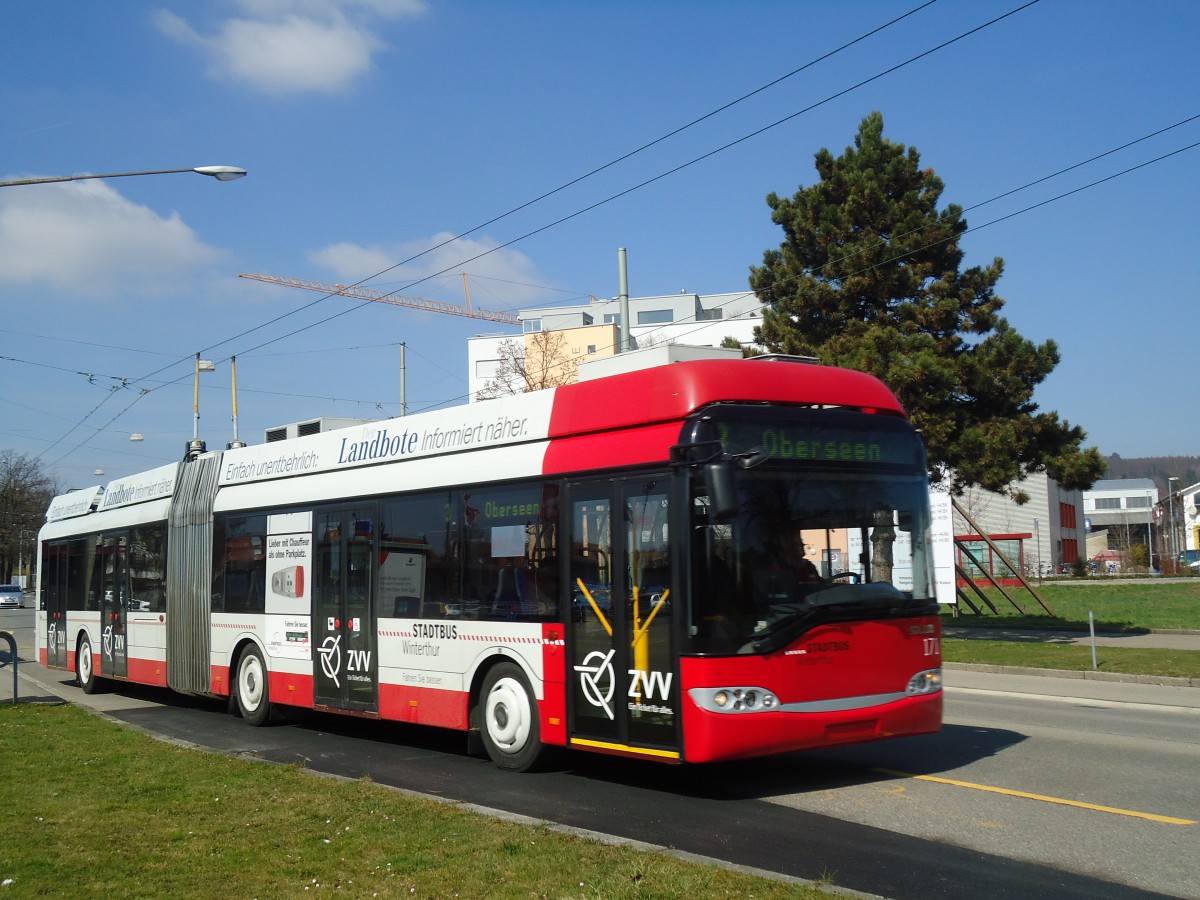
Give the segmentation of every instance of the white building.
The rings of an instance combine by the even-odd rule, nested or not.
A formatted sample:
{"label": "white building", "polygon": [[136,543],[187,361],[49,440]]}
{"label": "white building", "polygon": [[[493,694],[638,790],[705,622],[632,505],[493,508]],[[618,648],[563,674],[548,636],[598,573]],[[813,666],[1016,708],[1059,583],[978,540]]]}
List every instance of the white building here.
{"label": "white building", "polygon": [[[1084,514],[1089,532],[1106,531],[1104,546],[1098,550],[1113,550],[1128,553],[1133,546],[1151,544],[1155,556],[1161,557],[1163,546],[1160,531],[1165,522],[1159,511],[1160,504],[1158,487],[1152,479],[1146,478],[1104,479],[1096,482],[1090,490],[1084,492]],[[1169,537],[1165,546],[1170,549]]]}
{"label": "white building", "polygon": [[[752,291],[705,295],[684,292],[676,295],[629,298],[628,303],[632,325],[630,331],[635,348],[674,344],[715,348],[731,336],[744,346],[752,345],[754,328],[761,323],[763,305]],[[519,311],[524,335],[502,334],[479,335],[468,341],[468,386],[472,403],[487,382],[495,377],[500,358],[499,349],[505,340],[527,341],[530,335],[542,332],[561,332],[566,338],[565,350],[579,363],[616,354],[619,339],[620,303],[614,300],[594,300],[585,305],[532,308]]]}
{"label": "white building", "polygon": [[[1177,554],[1190,551],[1185,562],[1190,565],[1200,558],[1200,506],[1200,482],[1179,490],[1167,503],[1167,509],[1159,511],[1168,518],[1174,513],[1175,519],[1175,547]],[[1166,535],[1170,536],[1169,528]]]}
{"label": "white building", "polygon": [[1027,576],[1035,576],[1040,572],[1048,574],[1067,566],[1086,553],[1085,501],[1083,492],[1065,489],[1045,473],[1037,473],[1013,485],[1030,497],[1027,503],[1018,504],[1008,497],[976,487],[967,489],[957,501],[978,528],[974,529],[957,513],[954,518],[956,563],[965,571],[977,575],[980,564],[999,579],[1012,576],[1003,562],[997,559],[978,531],[987,534],[1004,555]]}

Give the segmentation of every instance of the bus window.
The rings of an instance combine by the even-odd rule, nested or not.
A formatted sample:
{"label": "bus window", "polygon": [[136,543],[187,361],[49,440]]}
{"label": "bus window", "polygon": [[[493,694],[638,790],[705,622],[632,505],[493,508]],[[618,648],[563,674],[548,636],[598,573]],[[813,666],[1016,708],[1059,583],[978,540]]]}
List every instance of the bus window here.
{"label": "bus window", "polygon": [[129,552],[129,573],[131,585],[130,609],[152,612],[165,612],[165,525],[155,524],[132,529]]}
{"label": "bus window", "polygon": [[465,588],[463,611],[467,615],[474,606],[480,618],[503,620],[553,620],[558,615],[557,513],[558,485],[538,483],[460,493],[460,520],[462,524],[463,583]]}
{"label": "bus window", "polygon": [[267,526],[267,517],[263,515],[231,516],[224,518],[224,584],[223,607],[225,612],[261,612],[265,610],[266,566],[265,550]]}
{"label": "bus window", "polygon": [[93,541],[83,538],[69,540],[67,554],[67,609],[71,611],[95,611],[99,609],[94,592],[91,588],[92,574],[95,556],[95,547]]}
{"label": "bus window", "polygon": [[451,494],[444,490],[390,499],[383,504],[379,566],[380,615],[408,618],[442,616],[449,605],[457,609],[460,593],[457,588],[457,570],[451,558],[457,524],[451,513]]}

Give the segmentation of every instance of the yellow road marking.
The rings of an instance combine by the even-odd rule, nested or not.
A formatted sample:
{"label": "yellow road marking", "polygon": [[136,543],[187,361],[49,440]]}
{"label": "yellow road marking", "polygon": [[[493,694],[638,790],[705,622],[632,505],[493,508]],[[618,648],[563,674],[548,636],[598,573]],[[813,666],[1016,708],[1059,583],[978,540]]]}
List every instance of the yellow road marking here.
{"label": "yellow road marking", "polygon": [[875,772],[896,777],[909,778],[1028,799],[1119,815],[1140,818],[1161,823],[1186,826],[1200,824],[1196,821],[1105,806],[1026,792],[927,775],[919,775],[886,769],[874,769]]}

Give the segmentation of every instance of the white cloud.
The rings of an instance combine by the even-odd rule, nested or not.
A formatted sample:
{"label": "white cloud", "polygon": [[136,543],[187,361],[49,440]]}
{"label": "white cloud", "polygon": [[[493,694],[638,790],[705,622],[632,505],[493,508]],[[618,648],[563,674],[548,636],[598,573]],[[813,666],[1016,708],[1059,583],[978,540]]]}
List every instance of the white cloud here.
{"label": "white cloud", "polygon": [[377,246],[369,247],[343,242],[326,247],[308,254],[310,260],[330,271],[343,283],[354,283],[365,277],[389,268],[404,257],[399,257],[393,252]]}
{"label": "white cloud", "polygon": [[142,297],[180,294],[191,291],[197,271],[220,257],[220,251],[203,243],[175,212],[164,218],[146,207],[132,203],[101,181],[71,184],[38,186],[35,190],[8,189],[0,198],[0,283],[48,285],[63,292],[88,298],[118,296]]}
{"label": "white cloud", "polygon": [[188,21],[170,11],[160,10],[154,18],[161,32],[181,44],[198,50],[207,62],[210,76],[249,87],[273,95],[297,94],[310,92],[339,93],[351,88],[371,67],[373,56],[386,46],[372,28],[378,19],[396,19],[423,14],[426,5],[418,0],[242,0],[240,5],[246,16],[224,20],[210,37],[200,33]]}
{"label": "white cloud", "polygon": [[458,297],[445,297],[450,279],[457,279],[449,290],[457,293],[461,292],[460,272],[467,271],[471,280],[473,301],[476,306],[497,309],[510,309],[545,300],[546,288],[536,286],[546,281],[530,258],[511,248],[497,249],[497,242],[486,239],[462,239],[451,241],[453,234],[442,232],[425,239],[382,245],[365,246],[351,243],[334,244],[309,253],[309,260],[333,273],[334,279],[343,284],[351,284],[379,273],[436,245],[445,244],[413,261],[385,273],[365,286],[372,289],[388,290],[444,272],[443,276],[425,281],[402,293],[459,303]]}

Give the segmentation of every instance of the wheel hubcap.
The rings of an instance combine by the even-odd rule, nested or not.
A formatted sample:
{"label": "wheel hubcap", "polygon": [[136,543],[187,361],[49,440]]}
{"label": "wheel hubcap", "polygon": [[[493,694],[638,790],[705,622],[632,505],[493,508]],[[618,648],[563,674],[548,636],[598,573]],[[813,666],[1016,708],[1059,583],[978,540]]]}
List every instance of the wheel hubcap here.
{"label": "wheel hubcap", "polygon": [[494,744],[503,751],[511,753],[519,752],[526,744],[530,735],[531,715],[528,700],[524,690],[514,679],[504,678],[497,682],[490,693],[487,702],[486,718],[489,736]]}
{"label": "wheel hubcap", "polygon": [[252,710],[257,708],[261,700],[260,680],[257,660],[252,658],[243,665],[242,670],[240,696],[245,707]]}

